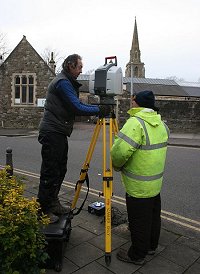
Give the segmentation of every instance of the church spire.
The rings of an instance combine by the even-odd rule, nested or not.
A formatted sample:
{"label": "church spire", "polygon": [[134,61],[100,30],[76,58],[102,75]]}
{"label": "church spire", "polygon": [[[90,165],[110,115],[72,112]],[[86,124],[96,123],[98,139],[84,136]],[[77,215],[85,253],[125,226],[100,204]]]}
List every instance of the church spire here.
{"label": "church spire", "polygon": [[133,67],[133,77],[144,78],[145,76],[144,62],[143,64],[141,61],[141,55],[140,51],[139,44],[138,34],[136,16],[135,19],[134,30],[133,34],[132,45],[130,52],[130,60],[128,64],[126,65],[126,69],[125,76],[127,77],[131,77],[131,64]]}
{"label": "church spire", "polygon": [[[139,47],[138,32],[137,27],[136,16],[135,19],[134,31],[133,35],[132,46],[130,54],[130,57],[131,61],[136,61],[137,59],[140,63],[140,51]],[[138,54],[133,54],[136,53]]]}

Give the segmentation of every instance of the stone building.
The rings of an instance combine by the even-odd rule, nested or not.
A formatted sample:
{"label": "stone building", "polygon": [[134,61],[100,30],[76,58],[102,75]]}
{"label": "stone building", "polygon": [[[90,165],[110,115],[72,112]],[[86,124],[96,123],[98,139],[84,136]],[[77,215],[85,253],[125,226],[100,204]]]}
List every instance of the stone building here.
{"label": "stone building", "polygon": [[[48,85],[55,76],[55,63],[52,55],[49,65],[45,62],[30,44],[24,36],[19,43],[4,62],[0,66],[0,127],[11,128],[38,128],[39,123],[43,113],[43,107],[46,96]],[[162,79],[151,79],[145,78],[144,71],[144,63],[141,63],[140,58],[139,42],[138,37],[136,19],[135,23],[132,47],[130,54],[130,60],[127,66],[126,75],[123,79],[124,89],[121,95],[116,96],[116,115],[120,128],[128,117],[127,111],[130,107],[130,95],[133,91],[133,95],[142,90],[152,90],[156,97],[157,104],[160,109],[160,113],[169,126],[172,132],[200,132],[200,85],[187,86],[172,80]],[[84,103],[88,103],[89,93],[89,82],[90,76],[81,74],[78,79],[82,86],[80,90],[80,98]],[[132,61],[138,67],[134,71],[133,77],[130,77],[130,65]],[[77,121],[86,121],[86,117],[77,117]]]}
{"label": "stone building", "polygon": [[6,60],[0,65],[0,126],[7,128],[37,128],[43,112],[43,105],[47,90],[48,85],[55,75],[54,70],[47,65],[47,64],[35,50],[27,40],[24,35],[23,38],[10,54]]}

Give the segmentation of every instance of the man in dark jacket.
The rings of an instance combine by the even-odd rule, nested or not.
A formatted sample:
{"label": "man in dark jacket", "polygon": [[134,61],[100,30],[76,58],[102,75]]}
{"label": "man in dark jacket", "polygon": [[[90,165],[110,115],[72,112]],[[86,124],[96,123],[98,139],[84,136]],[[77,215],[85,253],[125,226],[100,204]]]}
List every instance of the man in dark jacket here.
{"label": "man in dark jacket", "polygon": [[42,158],[40,177],[40,182],[38,196],[38,200],[41,206],[41,210],[49,216],[51,223],[57,222],[59,219],[57,215],[68,213],[71,209],[61,205],[58,196],[59,192],[67,170],[68,150],[68,138],[72,133],[75,116],[91,116],[95,115],[104,116],[108,115],[110,111],[110,106],[104,105],[99,106],[84,104],[79,100],[79,88],[81,85],[76,79],[82,71],[83,64],[82,63],[82,59],[78,54],[74,54],[67,57],[64,61],[62,66],[63,68],[62,72],[57,75],[49,85],[44,110],[44,115],[39,127],[39,135],[38,140],[42,146],[41,152]]}

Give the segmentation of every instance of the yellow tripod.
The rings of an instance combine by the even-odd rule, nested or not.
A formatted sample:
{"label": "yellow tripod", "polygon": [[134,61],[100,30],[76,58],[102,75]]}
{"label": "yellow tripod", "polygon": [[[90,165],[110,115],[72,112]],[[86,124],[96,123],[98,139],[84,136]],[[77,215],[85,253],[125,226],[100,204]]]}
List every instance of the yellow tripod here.
{"label": "yellow tripod", "polygon": [[71,206],[72,212],[75,208],[81,189],[82,185],[86,178],[90,163],[94,150],[101,128],[103,128],[103,191],[102,195],[105,199],[105,261],[108,266],[111,261],[111,199],[112,193],[113,173],[112,162],[109,154],[109,166],[107,169],[107,156],[106,154],[107,150],[107,146],[108,146],[106,141],[107,137],[108,132],[109,137],[109,153],[112,146],[113,140],[113,135],[117,134],[118,128],[114,111],[113,109],[111,113],[109,120],[108,118],[109,131],[107,132],[106,127],[106,118],[99,118],[95,127],[89,148],[87,154],[86,158],[81,170],[79,180],[77,184],[76,189],[75,195]]}

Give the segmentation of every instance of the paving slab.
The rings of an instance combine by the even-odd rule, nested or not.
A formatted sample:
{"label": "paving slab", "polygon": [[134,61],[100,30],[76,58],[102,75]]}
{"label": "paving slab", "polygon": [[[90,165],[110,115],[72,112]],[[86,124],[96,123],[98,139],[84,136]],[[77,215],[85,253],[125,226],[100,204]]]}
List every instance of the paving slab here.
{"label": "paving slab", "polygon": [[90,221],[88,221],[84,222],[79,225],[81,228],[85,228],[84,229],[93,233],[96,235],[102,235],[100,234],[104,233],[105,229],[104,224],[100,223],[102,222],[98,220],[98,221],[94,223],[93,221],[92,225]]}
{"label": "paving slab", "polygon": [[199,252],[200,252],[200,240],[195,238],[191,238],[183,236],[182,236],[175,242],[177,243],[188,246],[189,247]]}
{"label": "paving slab", "polygon": [[77,266],[82,267],[94,261],[103,256],[104,256],[104,252],[91,244],[87,242],[84,242],[77,246],[66,251],[64,255],[67,258],[72,262],[77,265]]}
{"label": "paving slab", "polygon": [[199,274],[200,272],[200,264],[198,263],[194,263],[193,265],[186,270],[187,271],[183,273],[185,274]]}
{"label": "paving slab", "polygon": [[[111,239],[112,251],[118,248],[123,245],[123,244],[127,242],[127,240],[119,236],[112,233],[111,235]],[[104,233],[100,235],[89,240],[90,243],[99,248],[103,250],[104,252],[105,248],[105,235]]]}
{"label": "paving slab", "polygon": [[172,225],[172,223],[171,222],[166,220],[162,220],[162,227],[163,229],[171,232],[180,236],[185,236],[191,238],[193,237],[200,240],[200,234],[199,230],[191,229],[187,227],[183,226],[179,224]]}
{"label": "paving slab", "polygon": [[165,249],[166,247],[163,246],[159,244],[156,250],[154,255],[147,255],[145,259],[147,262],[153,259]]}
{"label": "paving slab", "polygon": [[[151,260],[160,253],[167,247],[159,245],[158,244],[158,248],[156,250],[154,255],[147,255],[145,259],[146,261],[150,261]],[[122,249],[127,250],[127,253],[131,245],[131,241],[128,241],[127,243],[121,246]]]}
{"label": "paving slab", "polygon": [[200,253],[184,245],[178,244],[179,243],[174,243],[169,246],[163,251],[161,252],[161,256],[164,257],[177,264],[184,267],[184,268],[188,267],[198,259],[200,255]]}
{"label": "paving slab", "polygon": [[84,218],[80,216],[74,216],[71,223],[72,227],[72,228],[76,226],[82,226],[80,225],[86,222],[85,218]]}
{"label": "paving slab", "polygon": [[72,244],[74,246],[80,245],[82,243],[87,241],[92,238],[96,236],[96,235],[78,226],[74,227],[73,226],[69,240],[69,244]]}
{"label": "paving slab", "polygon": [[159,241],[160,245],[166,246],[171,244],[177,240],[180,236],[179,234],[176,234],[170,231],[163,229],[161,229],[160,237]]}
{"label": "paving slab", "polygon": [[121,235],[119,236],[122,237],[128,240],[132,239],[131,238],[130,234],[130,230],[128,228],[128,224],[122,224],[118,226],[113,228],[112,230],[112,234],[113,233],[117,235]]}
{"label": "paving slab", "polygon": [[[108,267],[105,262],[105,258],[103,257],[96,261],[99,263],[103,266],[107,268],[109,270],[116,274],[131,274],[135,272],[136,271],[142,267],[129,263],[123,262],[117,259],[116,256],[117,250],[116,250],[112,252],[111,259],[111,263]],[[160,272],[159,274],[161,274]]]}
{"label": "paving slab", "polygon": [[[58,273],[61,274],[70,274],[74,272],[80,268],[75,264],[66,258],[63,258],[63,265],[62,270]],[[51,269],[47,269],[46,272],[46,274],[54,274],[59,272],[55,272],[57,271]]]}
{"label": "paving slab", "polygon": [[111,274],[114,272],[109,271],[109,270],[98,263],[97,262],[93,262],[89,264],[75,272],[77,274]]}
{"label": "paving slab", "polygon": [[161,256],[158,256],[153,259],[140,268],[139,272],[143,274],[182,274],[184,271],[184,267],[181,266]]}

